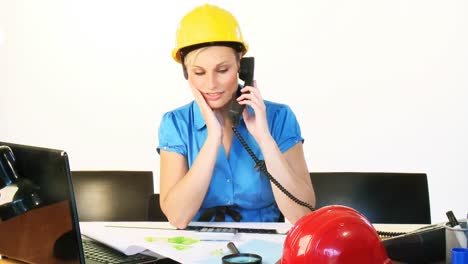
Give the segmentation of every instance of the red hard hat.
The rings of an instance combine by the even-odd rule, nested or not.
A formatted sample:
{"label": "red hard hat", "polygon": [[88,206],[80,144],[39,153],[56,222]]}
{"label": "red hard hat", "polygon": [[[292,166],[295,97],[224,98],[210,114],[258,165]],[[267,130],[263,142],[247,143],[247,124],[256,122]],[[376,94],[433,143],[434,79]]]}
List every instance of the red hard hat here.
{"label": "red hard hat", "polygon": [[369,221],[361,214],[355,210],[345,206],[334,205],[323,207],[310,213],[299,220],[290,230],[285,240],[283,253],[281,264],[313,263],[362,264],[388,264],[393,263],[388,257],[384,247],[376,231]]}

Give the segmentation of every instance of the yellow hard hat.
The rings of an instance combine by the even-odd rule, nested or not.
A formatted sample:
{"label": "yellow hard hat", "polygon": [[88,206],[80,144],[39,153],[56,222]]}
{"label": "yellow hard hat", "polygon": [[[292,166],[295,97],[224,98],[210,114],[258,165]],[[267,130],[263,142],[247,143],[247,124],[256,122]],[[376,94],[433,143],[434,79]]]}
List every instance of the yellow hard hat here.
{"label": "yellow hard hat", "polygon": [[239,50],[244,55],[248,49],[248,45],[244,42],[238,22],[232,14],[226,10],[214,5],[206,4],[195,8],[184,16],[180,22],[176,34],[176,45],[172,52],[172,57],[179,63],[181,63],[181,50],[188,49],[193,50],[195,47],[220,44],[227,46],[231,46]]}

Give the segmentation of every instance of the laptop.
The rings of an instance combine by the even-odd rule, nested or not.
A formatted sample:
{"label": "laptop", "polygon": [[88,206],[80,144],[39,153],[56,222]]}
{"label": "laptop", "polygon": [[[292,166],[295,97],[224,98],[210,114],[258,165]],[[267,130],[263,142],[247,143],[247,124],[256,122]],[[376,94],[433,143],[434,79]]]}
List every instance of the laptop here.
{"label": "laptop", "polygon": [[93,240],[83,239],[80,232],[78,213],[75,201],[67,153],[61,150],[3,142],[0,142],[1,151],[0,156],[0,179],[13,179],[13,181],[4,180],[0,187],[0,196],[7,197],[6,191],[14,189],[16,192],[11,201],[0,204],[0,256],[30,263],[159,263],[157,257],[140,254],[129,256]]}

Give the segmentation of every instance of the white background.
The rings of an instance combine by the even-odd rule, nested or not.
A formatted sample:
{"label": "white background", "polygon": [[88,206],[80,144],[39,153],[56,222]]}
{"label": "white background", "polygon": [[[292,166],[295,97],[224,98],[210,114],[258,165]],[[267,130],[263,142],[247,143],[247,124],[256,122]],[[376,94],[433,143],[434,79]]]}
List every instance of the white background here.
{"label": "white background", "polygon": [[[290,105],[300,121],[305,142],[304,148],[310,171],[368,171],[423,172],[428,174],[433,222],[444,221],[446,211],[453,210],[459,218],[466,217],[468,178],[468,5],[466,1],[444,0],[383,1],[379,0],[247,1],[210,1],[231,11],[238,19],[250,48],[248,55],[256,57],[256,79],[264,98]],[[94,0],[58,1],[49,0],[35,1],[0,0],[0,140],[63,149],[69,152],[72,170],[153,170],[158,192],[159,158],[156,152],[158,126],[163,113],[188,102],[192,98],[180,67],[170,56],[174,43],[177,24],[183,14],[204,1],[98,1]]]}

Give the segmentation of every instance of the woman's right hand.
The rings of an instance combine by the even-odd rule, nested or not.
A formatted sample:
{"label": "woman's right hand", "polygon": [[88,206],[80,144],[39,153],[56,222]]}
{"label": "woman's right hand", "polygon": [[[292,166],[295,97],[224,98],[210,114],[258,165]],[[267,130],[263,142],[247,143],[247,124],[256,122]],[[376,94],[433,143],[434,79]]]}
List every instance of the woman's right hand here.
{"label": "woman's right hand", "polygon": [[213,110],[208,104],[202,94],[197,88],[191,87],[192,94],[194,95],[195,100],[199,106],[203,117],[205,121],[208,131],[208,138],[212,138],[218,140],[220,144],[222,141],[224,124],[224,120],[221,114],[218,110]]}

